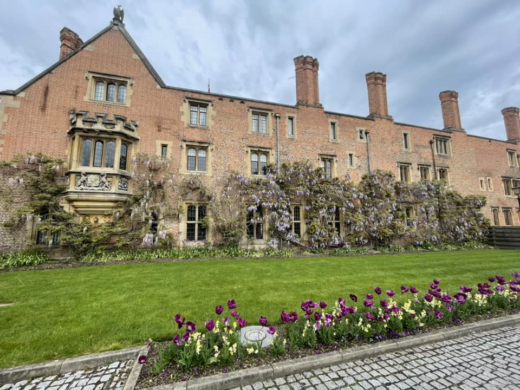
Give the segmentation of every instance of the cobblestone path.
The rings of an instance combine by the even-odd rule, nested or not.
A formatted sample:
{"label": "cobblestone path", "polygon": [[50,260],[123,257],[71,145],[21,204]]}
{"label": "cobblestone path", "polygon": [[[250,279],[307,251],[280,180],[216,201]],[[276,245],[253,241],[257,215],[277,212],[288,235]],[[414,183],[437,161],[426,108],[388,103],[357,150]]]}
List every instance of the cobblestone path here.
{"label": "cobblestone path", "polygon": [[87,369],[68,373],[61,375],[35,378],[31,380],[23,380],[16,383],[0,385],[0,390],[122,390],[127,377],[133,365],[133,361],[127,361],[123,362],[116,362],[108,363],[104,366],[93,369]]}
{"label": "cobblestone path", "polygon": [[380,389],[398,390],[411,389],[481,389],[485,390],[498,389],[511,390],[520,388],[520,327],[511,327],[480,333],[449,341],[441,342],[389,354],[374,358],[357,361],[289,376],[271,381],[259,382],[232,390],[303,390],[353,389],[357,390]]}

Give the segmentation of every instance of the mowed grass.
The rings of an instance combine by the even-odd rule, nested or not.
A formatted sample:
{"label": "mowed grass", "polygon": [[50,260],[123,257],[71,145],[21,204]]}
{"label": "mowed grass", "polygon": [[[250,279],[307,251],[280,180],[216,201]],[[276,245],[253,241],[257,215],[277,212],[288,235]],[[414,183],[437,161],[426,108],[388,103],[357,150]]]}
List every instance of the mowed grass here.
{"label": "mowed grass", "polygon": [[230,297],[236,299],[239,313],[252,324],[257,323],[259,315],[265,315],[270,322],[279,322],[281,309],[300,312],[300,304],[304,299],[324,300],[331,304],[341,296],[347,298],[350,293],[361,295],[372,291],[374,286],[399,291],[401,285],[415,285],[423,294],[434,277],[441,279],[441,287],[453,292],[461,285],[474,285],[498,273],[509,278],[512,271],[520,271],[520,251],[501,251],[497,250],[347,257],[235,260],[223,260],[177,263],[135,264],[7,273],[0,274],[0,303],[16,302],[11,306],[0,307],[0,368],[9,367],[144,344],[145,339],[161,340],[171,338],[176,330],[172,317],[178,312],[195,322],[200,330],[204,327],[204,321],[215,315],[214,308],[217,304],[225,304]]}

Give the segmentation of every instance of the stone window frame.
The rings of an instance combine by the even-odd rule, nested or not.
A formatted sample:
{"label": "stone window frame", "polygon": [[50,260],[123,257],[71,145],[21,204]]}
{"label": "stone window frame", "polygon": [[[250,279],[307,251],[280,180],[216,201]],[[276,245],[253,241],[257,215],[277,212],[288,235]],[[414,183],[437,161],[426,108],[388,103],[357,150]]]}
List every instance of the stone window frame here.
{"label": "stone window frame", "polygon": [[[267,162],[266,166],[269,166],[274,161],[274,157],[272,148],[263,147],[259,146],[247,146],[246,149],[247,161],[246,165],[247,171],[247,175],[250,177],[265,177],[265,174],[260,174],[260,155],[263,154],[267,156]],[[252,174],[252,163],[251,161],[253,152],[259,154],[259,174]]]}
{"label": "stone window frame", "polygon": [[493,192],[492,191],[494,190],[493,181],[491,177],[486,177],[486,181],[487,191]]}
{"label": "stone window frame", "polygon": [[[344,220],[344,214],[341,210],[340,207],[336,206],[334,213],[333,219],[329,219],[329,215],[327,215],[327,219],[326,221],[327,225],[332,226],[333,226],[338,233],[339,238],[340,237],[345,237]],[[339,232],[337,229],[338,225],[339,227]]]}
{"label": "stone window frame", "polygon": [[[102,104],[106,104],[129,107],[131,104],[131,98],[133,93],[134,81],[133,79],[129,77],[106,74],[88,71],[85,75],[85,79],[88,81],[86,94],[84,97],[84,101],[92,102]],[[97,82],[104,82],[104,95],[105,99],[101,100],[95,99],[96,89]],[[106,100],[108,89],[107,91],[108,84],[116,84],[115,98],[114,101]],[[124,103],[118,102],[119,86],[126,86],[126,98]]]}
{"label": "stone window frame", "polygon": [[491,216],[492,216],[491,220],[493,224],[493,226],[501,226],[500,223],[500,218],[499,207],[495,207],[491,206]]}
{"label": "stone window frame", "polygon": [[502,184],[504,192],[504,195],[508,197],[513,197],[514,195],[513,190],[512,192],[513,184],[513,178],[509,177],[502,177]]}
{"label": "stone window frame", "polygon": [[[211,176],[213,175],[212,164],[213,152],[214,148],[213,144],[208,142],[192,141],[181,141],[181,147],[183,150],[180,169],[178,173],[189,175],[200,175]],[[187,169],[188,161],[188,151],[190,148],[194,148],[198,151],[199,149],[206,149],[206,171],[197,171],[199,170],[192,171]],[[198,160],[198,152],[197,153],[197,162]]]}
{"label": "stone window frame", "polygon": [[[184,245],[188,246],[194,244],[198,244],[204,240],[187,240],[188,216],[188,206],[197,206],[196,216],[198,220],[198,206],[206,206],[206,216],[208,223],[206,227],[206,236],[205,240],[210,242],[212,238],[211,229],[211,220],[209,207],[209,203],[205,202],[191,201],[187,200],[183,201],[181,206],[183,215],[180,225],[179,237],[180,241]],[[196,223],[202,223],[197,221]]]}
{"label": "stone window frame", "polygon": [[[439,156],[447,157],[451,157],[452,155],[452,142],[451,137],[449,137],[441,135],[434,135],[433,137],[435,145],[435,154]],[[440,153],[439,150],[439,146],[442,141],[443,145],[444,143],[443,148],[446,149],[446,153]]]}
{"label": "stone window frame", "polygon": [[[304,219],[305,209],[303,205],[304,204],[296,203],[291,205],[291,223],[290,221],[291,228],[291,232],[296,235],[294,223],[299,223],[300,225],[300,234],[299,236],[300,240],[302,239],[305,234],[306,230],[305,217]],[[297,208],[298,206],[300,215],[299,220],[294,220],[294,210],[296,206]]]}
{"label": "stone window frame", "polygon": [[486,178],[484,177],[480,177],[478,178],[479,184],[479,190],[482,191],[487,191],[487,187]]}
{"label": "stone window frame", "polygon": [[159,157],[163,158],[162,152],[162,145],[167,146],[167,154],[164,158],[167,159],[171,160],[172,158],[173,143],[172,141],[158,140],[156,142],[156,155]]}
{"label": "stone window frame", "polygon": [[[403,162],[397,162],[398,177],[400,182],[409,183],[413,182],[412,181],[411,175],[412,169],[412,165],[411,163]],[[402,172],[406,172],[407,179],[404,182]]]}
{"label": "stone window frame", "polygon": [[[286,114],[286,130],[287,128],[286,134],[286,138],[295,139],[297,138],[297,118],[296,114],[290,113],[291,114]],[[289,132],[289,123],[292,118],[293,128],[293,133],[292,136]]]}
{"label": "stone window frame", "polygon": [[412,151],[411,136],[411,132],[409,131],[402,130],[402,140],[403,150],[407,152],[411,152]]}
{"label": "stone window frame", "polygon": [[[268,239],[268,223],[267,214],[264,208],[260,205],[256,205],[256,210],[249,210],[249,207],[253,207],[253,205],[249,205],[246,214],[246,229],[245,236],[247,240],[259,242],[266,242]],[[258,225],[261,224],[261,233],[262,237],[258,238]],[[252,226],[253,234],[254,235],[250,236],[249,227]],[[260,208],[262,215],[257,215],[259,212]],[[254,220],[254,223],[249,221]]]}
{"label": "stone window frame", "polygon": [[[317,157],[320,162],[319,168],[320,167],[324,171],[325,177],[330,178],[334,178],[337,177],[337,165],[338,159],[336,155],[328,154],[321,154]],[[327,173],[323,163],[327,161],[331,162],[331,166],[330,177],[327,174]]]}
{"label": "stone window frame", "polygon": [[[445,180],[446,184],[449,185],[450,183],[450,174],[449,169],[450,168],[441,166],[436,168],[438,181]],[[441,174],[440,176],[441,171],[445,171],[446,173],[446,179],[441,179]]]}
{"label": "stone window frame", "polygon": [[517,150],[507,149],[508,165],[511,168],[518,168],[519,166],[519,157],[516,151]]}
{"label": "stone window frame", "polygon": [[[181,121],[186,128],[209,130],[211,130],[214,124],[214,118],[216,114],[215,106],[214,101],[187,96],[185,96],[182,101],[180,108],[181,116]],[[206,106],[206,125],[191,124],[191,105]],[[198,110],[198,119],[200,113]]]}
{"label": "stone window frame", "polygon": [[[366,143],[367,141],[367,129],[363,127],[356,127],[356,140],[359,142]],[[361,136],[362,134],[362,138],[360,138]]]}
{"label": "stone window frame", "polygon": [[[86,132],[79,132],[74,135],[72,142],[73,151],[72,156],[72,162],[70,170],[87,170],[94,173],[98,172],[117,173],[122,171],[126,174],[130,171],[129,167],[132,156],[133,143],[115,133],[111,135],[107,134],[98,134],[94,135]],[[103,162],[101,167],[93,167],[93,161],[95,142],[103,139],[104,145],[103,156],[102,160]],[[91,151],[90,166],[85,166],[81,165],[83,149],[83,142],[87,139],[91,139],[93,143]],[[115,141],[114,168],[108,168],[105,166],[106,152],[106,145],[110,141]],[[123,144],[127,146],[126,169],[121,169],[121,149]]]}
{"label": "stone window frame", "polygon": [[[427,181],[431,181],[432,177],[431,170],[431,165],[423,164],[418,164],[418,168],[420,180],[422,181],[427,180]],[[425,170],[427,171],[427,178],[423,178],[422,171]]]}
{"label": "stone window frame", "polygon": [[502,211],[504,218],[504,226],[513,226],[514,224],[513,219],[512,208],[510,207],[502,207]]}
{"label": "stone window frame", "polygon": [[415,206],[411,205],[406,205],[404,208],[404,215],[405,223],[408,227],[412,228],[416,228],[416,224],[414,227],[413,223],[417,218],[417,211]]}
{"label": "stone window frame", "polygon": [[[266,136],[271,137],[273,134],[273,117],[274,115],[273,110],[269,109],[252,107],[247,108],[248,122],[248,133],[258,136]],[[266,116],[266,133],[262,133],[260,130],[260,118],[259,121],[259,125],[258,132],[253,132],[253,115]]]}
{"label": "stone window frame", "polygon": [[347,166],[350,168],[355,168],[355,167],[357,163],[357,158],[355,152],[351,151],[348,151],[346,152],[347,156]]}
{"label": "stone window frame", "polygon": [[[338,143],[339,141],[339,121],[336,119],[330,119],[328,120],[329,132],[329,142]],[[335,137],[333,137],[333,130],[334,128],[334,133]]]}

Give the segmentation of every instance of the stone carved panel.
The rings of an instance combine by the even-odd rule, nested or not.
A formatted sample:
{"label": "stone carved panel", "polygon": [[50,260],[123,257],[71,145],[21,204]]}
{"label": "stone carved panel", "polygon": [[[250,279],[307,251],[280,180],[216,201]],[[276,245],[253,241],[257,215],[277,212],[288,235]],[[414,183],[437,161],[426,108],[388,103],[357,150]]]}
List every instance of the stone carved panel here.
{"label": "stone carved panel", "polygon": [[75,190],[86,190],[105,191],[109,191],[111,187],[111,184],[105,172],[103,172],[100,174],[88,174],[85,172],[81,172],[81,176],[76,176]]}

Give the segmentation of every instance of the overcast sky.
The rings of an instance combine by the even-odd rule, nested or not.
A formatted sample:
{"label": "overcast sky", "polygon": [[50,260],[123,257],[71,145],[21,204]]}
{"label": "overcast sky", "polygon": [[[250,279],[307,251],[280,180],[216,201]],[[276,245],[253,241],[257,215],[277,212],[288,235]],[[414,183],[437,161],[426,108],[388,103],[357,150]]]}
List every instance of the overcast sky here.
{"label": "overcast sky", "polygon": [[56,61],[59,56],[59,32],[64,25],[75,31],[85,41],[109,24],[114,6],[123,4],[126,28],[163,79],[168,85],[206,91],[209,76],[213,92],[295,105],[295,86],[293,58],[302,54],[317,57],[320,63],[320,99],[326,110],[364,116],[368,114],[365,74],[374,70],[386,73],[389,111],[396,121],[437,128],[443,127],[438,93],[448,89],[458,91],[462,125],[468,133],[505,140],[501,108],[520,105],[520,0],[445,0],[427,1],[409,0],[321,1],[299,0],[115,0],[111,2],[96,0],[0,0],[0,90],[17,88]]}

